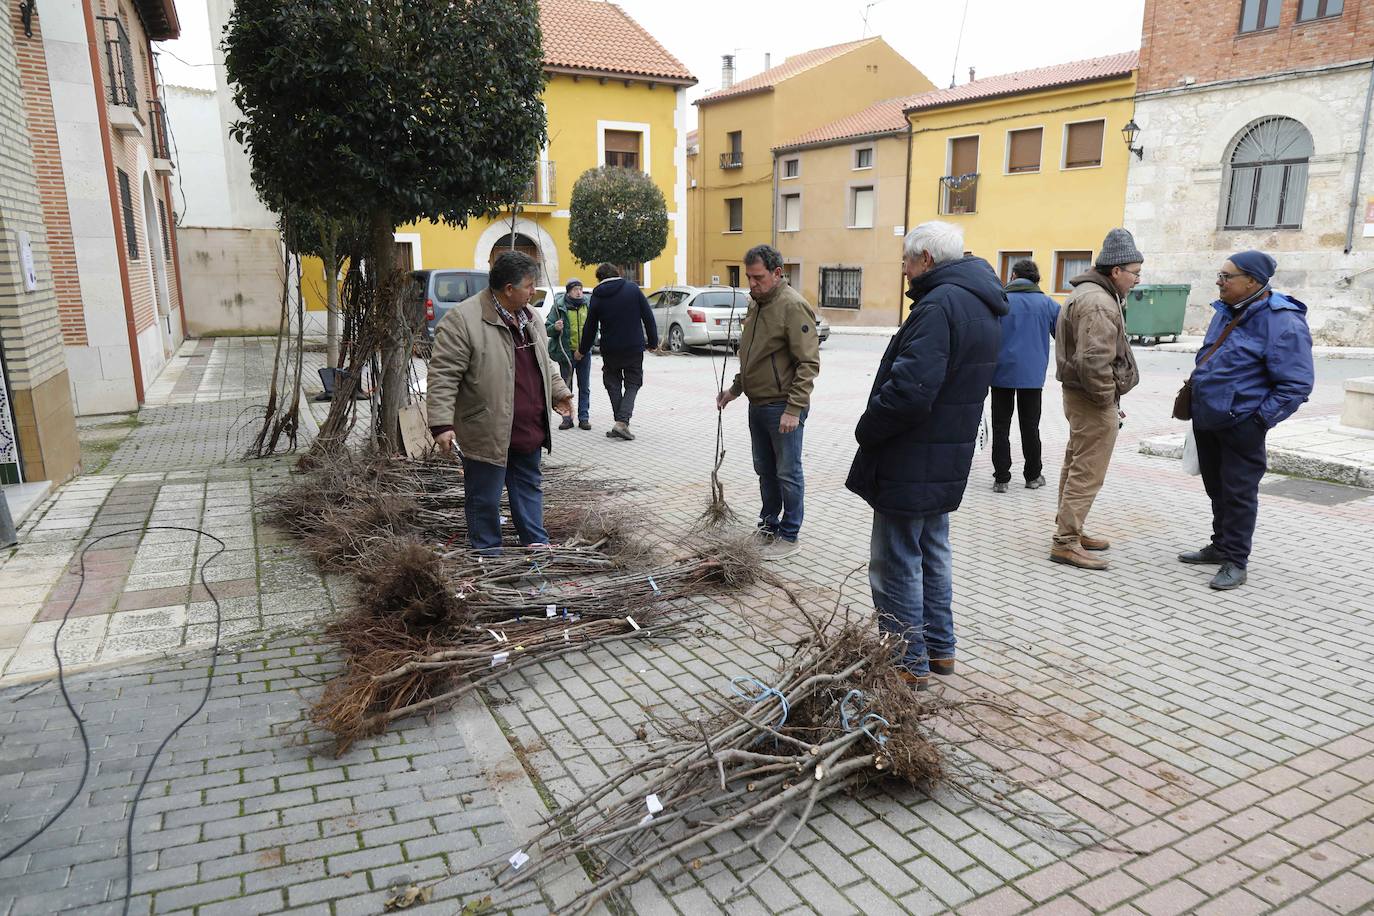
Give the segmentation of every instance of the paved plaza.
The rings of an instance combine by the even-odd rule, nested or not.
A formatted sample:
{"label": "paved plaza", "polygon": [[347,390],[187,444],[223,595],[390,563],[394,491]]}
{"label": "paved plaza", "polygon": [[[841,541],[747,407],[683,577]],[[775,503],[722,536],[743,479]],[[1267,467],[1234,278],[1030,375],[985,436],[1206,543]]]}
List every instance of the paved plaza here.
{"label": "paved plaza", "polygon": [[[0,557],[0,853],[30,834],[77,794],[53,826],[0,864],[0,915],[122,912],[126,829],[138,783],[149,774],[133,823],[132,913],[376,913],[407,885],[431,887],[432,901],[406,912],[516,912],[547,913],[587,884],[577,871],[514,895],[496,889],[493,861],[522,843],[548,809],[643,753],[635,731],[657,718],[692,716],[740,674],[764,677],[804,624],[774,588],[696,603],[702,616],[684,640],[573,655],[507,675],[488,695],[366,741],[337,759],[305,711],[339,661],[319,635],[321,622],[349,603],[348,582],[319,574],[291,542],[260,521],[260,507],[288,472],[291,460],[238,461],[271,367],[265,340],[188,341],[98,471],[66,484],[23,524],[21,546]],[[1264,482],[1249,585],[1224,595],[1206,588],[1211,569],[1180,566],[1174,554],[1206,542],[1211,520],[1201,485],[1170,459],[1139,454],[1140,440],[1179,431],[1168,410],[1192,360],[1187,354],[1137,349],[1142,373],[1090,530],[1113,541],[1111,570],[1096,573],[1048,563],[1055,488],[992,493],[989,455],[978,454],[964,505],[952,520],[960,674],[939,686],[952,697],[993,697],[1019,711],[965,750],[1029,785],[1021,801],[1091,826],[1102,842],[1089,845],[989,809],[953,791],[875,790],[831,799],[778,863],[731,900],[753,859],[640,882],[612,908],[621,913],[1263,913],[1352,913],[1374,908],[1374,491],[1272,476]],[[712,357],[648,357],[632,442],[609,440],[605,392],[593,392],[592,431],[557,431],[551,461],[585,463],[634,480],[648,536],[671,553],[707,502],[715,423]],[[812,610],[867,612],[868,508],[842,487],[854,449],[852,431],[885,339],[839,335],[827,342],[806,435],[807,511],[800,553],[777,566]],[[726,410],[725,494],[742,517],[758,508],[742,403]],[[1299,418],[1338,415],[1344,378],[1374,374],[1370,361],[1320,359],[1315,393]],[[1046,477],[1055,478],[1067,429],[1052,381],[1045,394]],[[53,637],[70,606],[58,647],[91,750],[85,783],[83,741],[54,678]],[[217,616],[224,642],[207,685]],[[195,712],[155,759],[165,736]]]}

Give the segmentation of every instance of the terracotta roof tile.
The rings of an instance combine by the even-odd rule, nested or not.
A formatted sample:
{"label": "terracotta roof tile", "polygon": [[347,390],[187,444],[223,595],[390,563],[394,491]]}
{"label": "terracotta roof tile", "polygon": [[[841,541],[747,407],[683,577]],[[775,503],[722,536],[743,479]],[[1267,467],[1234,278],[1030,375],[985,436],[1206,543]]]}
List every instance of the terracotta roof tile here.
{"label": "terracotta roof tile", "polygon": [[952,88],[880,101],[862,110],[807,132],[774,149],[783,150],[903,131],[906,127],[906,112],[919,110],[1127,75],[1137,66],[1137,51],[983,78]]}
{"label": "terracotta roof tile", "polygon": [[615,4],[598,0],[540,0],[540,23],[543,34],[545,67],[552,69],[564,69],[657,78],[689,85],[696,83],[696,79],[687,68],[642,27]]}
{"label": "terracotta roof tile", "polygon": [[910,105],[907,110],[919,110],[1013,94],[1129,75],[1138,65],[1138,52],[1132,51],[1112,55],[983,78],[949,89],[937,90],[923,94]]}
{"label": "terracotta roof tile", "polygon": [[697,100],[695,104],[706,104],[720,100],[772,89],[776,84],[821,64],[825,63],[867,43],[882,40],[877,37],[806,51],[788,58],[781,64],[735,83],[732,87],[714,91]]}

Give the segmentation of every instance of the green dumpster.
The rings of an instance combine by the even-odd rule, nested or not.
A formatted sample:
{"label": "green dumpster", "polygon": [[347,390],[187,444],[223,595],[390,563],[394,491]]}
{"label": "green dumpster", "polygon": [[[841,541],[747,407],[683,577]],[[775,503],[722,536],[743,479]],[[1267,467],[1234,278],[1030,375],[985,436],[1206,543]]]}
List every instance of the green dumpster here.
{"label": "green dumpster", "polygon": [[1127,295],[1125,313],[1127,335],[1133,341],[1144,343],[1157,343],[1167,334],[1174,341],[1182,333],[1188,297],[1191,287],[1187,284],[1159,284],[1155,285],[1139,285]]}

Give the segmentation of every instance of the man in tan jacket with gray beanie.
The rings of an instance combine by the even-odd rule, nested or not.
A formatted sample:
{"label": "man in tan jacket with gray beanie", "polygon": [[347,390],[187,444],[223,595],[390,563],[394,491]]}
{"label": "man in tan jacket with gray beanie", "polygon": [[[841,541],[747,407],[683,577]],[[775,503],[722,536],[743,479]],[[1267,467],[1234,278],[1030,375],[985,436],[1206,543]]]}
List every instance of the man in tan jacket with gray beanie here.
{"label": "man in tan jacket with gray beanie", "polygon": [[1139,283],[1143,259],[1127,229],[1115,228],[1107,234],[1093,268],[1070,280],[1074,290],[1062,308],[1056,324],[1056,378],[1062,382],[1063,407],[1070,431],[1060,478],[1056,526],[1050,560],[1086,569],[1106,569],[1109,564],[1097,554],[1110,548],[1108,540],[1090,536],[1084,532],[1086,518],[1103,483],[1124,413],[1120,409],[1120,398],[1139,383],[1139,373],[1125,333],[1124,304],[1127,293]]}

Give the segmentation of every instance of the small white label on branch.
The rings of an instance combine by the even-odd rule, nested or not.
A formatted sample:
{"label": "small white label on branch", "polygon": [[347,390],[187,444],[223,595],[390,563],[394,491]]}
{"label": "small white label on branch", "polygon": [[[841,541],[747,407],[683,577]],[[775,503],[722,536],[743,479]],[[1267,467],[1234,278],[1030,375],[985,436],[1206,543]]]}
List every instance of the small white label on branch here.
{"label": "small white label on branch", "polygon": [[565,642],[570,642],[569,629],[565,628],[563,636]]}
{"label": "small white label on branch", "polygon": [[510,856],[509,861],[513,869],[517,870],[530,861],[530,857],[521,849]]}
{"label": "small white label on branch", "polygon": [[557,614],[557,608],[556,604],[548,604],[546,607],[546,618],[554,618]]}
{"label": "small white label on branch", "polygon": [[501,652],[493,654],[491,662],[491,667],[497,667],[507,662],[509,656],[509,652]]}
{"label": "small white label on branch", "polygon": [[633,618],[627,615],[626,620],[632,628],[633,630],[637,631],[641,629],[641,628]]}
{"label": "small white label on branch", "polygon": [[656,794],[651,794],[646,797],[646,804],[649,814],[655,814],[661,812],[664,807]]}
{"label": "small white label on branch", "polygon": [[502,514],[499,518],[499,525],[503,526],[507,523],[507,518]]}
{"label": "small white label on branch", "polygon": [[641,819],[639,823],[640,826],[644,826],[650,823],[654,820],[654,814],[645,814]]}
{"label": "small white label on branch", "polygon": [[661,591],[654,580],[653,576],[648,576],[648,582],[655,596],[661,595]]}

